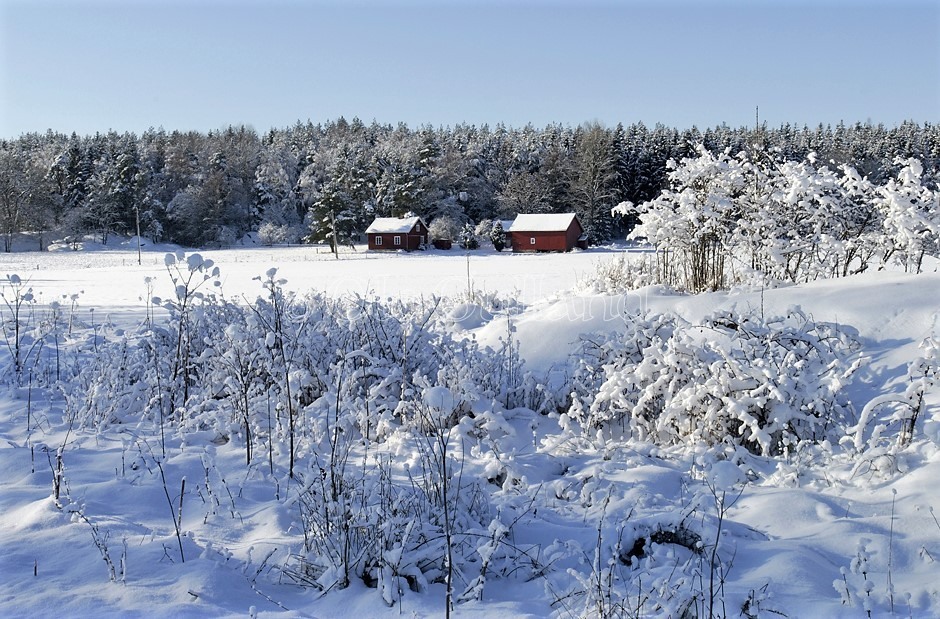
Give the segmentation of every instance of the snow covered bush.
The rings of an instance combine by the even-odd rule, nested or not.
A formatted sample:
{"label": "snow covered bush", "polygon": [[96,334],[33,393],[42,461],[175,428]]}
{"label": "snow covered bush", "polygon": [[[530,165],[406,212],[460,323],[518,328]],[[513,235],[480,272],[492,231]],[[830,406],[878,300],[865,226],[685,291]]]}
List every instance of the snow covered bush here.
{"label": "snow covered bush", "polygon": [[484,218],[478,222],[474,228],[474,234],[480,238],[489,238],[494,225],[499,220],[486,219]]}
{"label": "snow covered bush", "polygon": [[461,227],[460,223],[449,216],[444,215],[435,218],[431,221],[428,227],[429,236],[431,240],[443,239],[452,240],[458,240],[461,231]]}
{"label": "snow covered bush", "polygon": [[507,245],[506,233],[500,220],[483,219],[478,223],[474,229],[474,234],[477,239],[486,239],[490,241],[496,251],[502,251]]}
{"label": "snow covered bush", "polygon": [[576,357],[570,406],[564,423],[573,422],[584,431],[601,429],[664,445],[714,445],[730,441],[762,455],[781,455],[803,441],[823,441],[846,420],[849,409],[841,394],[860,362],[852,358],[859,345],[849,330],[813,321],[796,308],[787,315],[764,320],[756,315],[719,312],[694,325],[670,314],[639,314],[626,317],[624,333],[613,335],[597,335],[584,338]]}
{"label": "snow covered bush", "polygon": [[554,603],[564,608],[570,617],[594,617],[607,619],[646,616],[693,617],[707,615],[707,592],[703,591],[704,547],[701,536],[680,520],[685,514],[671,514],[655,518],[634,518],[630,511],[625,521],[610,523],[605,513],[610,501],[607,497],[595,530],[595,547],[581,549],[580,564],[590,569],[570,567],[565,571],[566,580],[559,583]]}
{"label": "snow covered bush", "polygon": [[940,194],[922,181],[923,165],[915,159],[898,160],[898,176],[879,187],[846,163],[832,169],[818,163],[812,152],[804,161],[785,161],[775,152],[758,151],[730,154],[729,150],[714,154],[699,144],[693,156],[669,162],[669,186],[657,198],[634,206],[626,201],[613,210],[618,215],[639,215],[641,222],[627,238],[647,241],[656,247],[658,261],[652,271],[658,281],[694,292],[725,288],[735,282],[803,282],[858,273],[871,268],[876,259],[893,260],[912,271],[920,271],[924,256],[938,256],[940,232]]}
{"label": "snow covered bush", "polygon": [[[468,409],[474,402],[511,401],[522,379],[521,361],[510,336],[497,352],[480,346],[472,338],[454,337],[452,315],[461,305],[451,300],[384,301],[355,297],[336,299],[315,293],[300,297],[285,292],[274,268],[258,279],[264,292],[251,305],[237,304],[212,294],[219,276],[216,266],[197,255],[185,257],[169,254],[167,260],[177,298],[153,300],[168,311],[169,320],[112,338],[95,337],[96,357],[63,379],[81,384],[75,405],[85,426],[101,428],[111,424],[152,419],[172,420],[181,431],[212,431],[222,440],[244,440],[247,463],[262,452],[272,470],[276,444],[286,446],[291,465],[301,453],[308,453],[338,424],[364,440],[385,440],[398,428],[422,427],[419,402],[413,395],[419,390],[438,386],[450,389]],[[516,305],[493,297],[486,304],[503,312]]]}
{"label": "snow covered bush", "polygon": [[655,283],[655,279],[651,274],[651,270],[646,262],[641,259],[636,261],[629,260],[626,254],[620,254],[615,258],[605,261],[599,261],[595,266],[593,272],[585,275],[579,283],[579,289],[596,294],[622,294]]}
{"label": "snow covered bush", "polygon": [[[393,604],[405,589],[424,590],[429,583],[445,583],[449,603],[480,597],[488,575],[499,574],[517,553],[503,540],[509,531],[491,511],[485,475],[465,475],[467,446],[473,445],[479,455],[497,448],[500,436],[511,432],[502,421],[497,401],[510,402],[521,379],[521,363],[511,337],[498,352],[480,346],[471,338],[455,338],[450,318],[455,302],[442,300],[396,301],[349,297],[337,300],[314,293],[302,297],[286,292],[275,268],[260,276],[261,295],[249,305],[234,303],[212,293],[220,274],[212,262],[197,255],[168,254],[165,261],[176,294],[169,300],[152,300],[167,311],[166,319],[153,318],[132,332],[99,332],[84,353],[86,361],[61,377],[66,411],[77,430],[98,434],[119,426],[131,432],[142,449],[144,468],[159,469],[163,485],[173,457],[169,445],[197,447],[232,443],[243,448],[247,472],[265,469],[274,496],[291,504],[301,526],[304,546],[283,567],[284,574],[302,584],[327,589],[348,586],[353,578],[379,589],[386,603]],[[392,458],[400,449],[414,454],[408,458]],[[181,555],[184,537],[175,522]],[[492,298],[490,305],[512,304]],[[205,465],[208,492],[210,463]]]}
{"label": "snow covered bush", "polygon": [[4,342],[12,361],[12,369],[16,379],[18,380],[31,353],[38,342],[29,328],[31,325],[29,307],[35,303],[34,295],[29,283],[16,274],[7,274],[0,290],[0,297],[3,301],[1,318]]}
{"label": "snow covered bush", "polygon": [[661,275],[663,283],[679,285],[692,292],[720,289],[728,284],[726,265],[731,259],[733,227],[746,208],[741,199],[747,187],[749,164],[724,152],[716,155],[699,145],[696,158],[685,158],[679,164],[669,161],[670,188],[666,189],[655,199],[637,207],[642,223],[632,231],[629,238],[644,238],[659,249],[661,260]]}
{"label": "snow covered bush", "polygon": [[765,281],[805,282],[821,278],[837,277],[866,270],[878,248],[880,220],[873,202],[873,185],[851,168],[844,165],[837,170],[817,166],[812,154],[806,161],[767,162],[750,166],[752,190],[747,207],[733,234],[735,239],[748,254],[738,257]]}
{"label": "snow covered bush", "polygon": [[901,167],[896,179],[892,179],[878,190],[877,204],[884,219],[884,259],[892,259],[909,271],[920,272],[925,256],[940,257],[940,190],[928,188],[923,182],[923,165],[916,159],[896,160]]}
{"label": "snow covered bush", "polygon": [[848,429],[848,434],[841,441],[860,457],[855,468],[856,473],[878,473],[890,476],[898,471],[897,466],[898,453],[913,442],[919,422],[923,424],[927,406],[926,398],[940,377],[940,342],[931,336],[923,340],[919,346],[923,353],[909,364],[902,393],[890,392],[874,397],[863,407],[856,424]]}
{"label": "snow covered bush", "polygon": [[299,227],[271,222],[265,222],[258,228],[258,236],[260,241],[266,245],[273,245],[297,243],[301,237],[301,233]]}

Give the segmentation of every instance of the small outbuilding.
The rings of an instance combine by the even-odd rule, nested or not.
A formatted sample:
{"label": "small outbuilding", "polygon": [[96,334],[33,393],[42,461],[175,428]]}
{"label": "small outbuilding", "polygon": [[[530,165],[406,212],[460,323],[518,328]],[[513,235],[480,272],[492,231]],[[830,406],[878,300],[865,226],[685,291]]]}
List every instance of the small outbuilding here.
{"label": "small outbuilding", "polygon": [[427,225],[419,216],[403,218],[376,218],[366,231],[369,250],[400,250],[411,251],[423,248],[428,243],[428,230]]}
{"label": "small outbuilding", "polygon": [[552,251],[556,252],[569,251],[576,247],[587,249],[587,239],[582,226],[575,213],[565,213],[561,214],[519,214],[508,230],[513,252],[540,251]]}

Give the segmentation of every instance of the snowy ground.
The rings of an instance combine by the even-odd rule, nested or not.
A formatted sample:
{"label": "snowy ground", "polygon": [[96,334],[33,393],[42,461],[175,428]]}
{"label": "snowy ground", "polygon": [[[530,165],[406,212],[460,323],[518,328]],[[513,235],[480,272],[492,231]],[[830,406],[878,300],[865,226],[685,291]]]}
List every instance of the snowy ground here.
{"label": "snowy ground", "polygon": [[[681,521],[721,540],[723,588],[711,594],[719,616],[825,617],[940,616],[940,452],[940,388],[934,385],[911,446],[867,463],[838,447],[775,458],[750,458],[733,467],[714,450],[661,449],[635,440],[593,448],[554,441],[559,420],[518,409],[503,412],[510,430],[502,444],[507,469],[531,504],[513,531],[513,544],[560,557],[550,576],[488,579],[481,599],[457,604],[457,617],[565,617],[594,614],[583,602],[597,582],[591,579],[599,520],[607,532],[642,531],[653,523]],[[216,446],[206,435],[184,438],[172,460],[172,498],[179,498],[181,478],[186,480],[181,543],[174,534],[172,510],[147,454],[133,453],[126,432],[66,434],[60,400],[11,387],[0,401],[0,616],[274,616],[297,617],[391,616],[442,617],[444,586],[435,583],[419,594],[407,590],[392,608],[360,580],[343,590],[323,593],[286,582],[276,569],[301,542],[292,505],[277,499],[258,467],[245,472],[243,449],[234,442]],[[639,308],[674,312],[693,322],[720,308],[783,314],[796,305],[813,318],[857,330],[866,361],[846,394],[857,413],[875,396],[904,391],[906,369],[925,337],[940,337],[940,273],[880,272],[798,286],[683,296],[652,287],[623,295],[594,294],[577,287],[598,263],[617,255],[614,249],[548,255],[442,252],[403,254],[346,253],[338,260],[308,248],[201,251],[221,269],[222,293],[230,299],[252,299],[262,293],[257,277],[276,266],[288,289],[394,298],[491,292],[518,302],[514,333],[527,370],[549,378],[583,334],[622,330],[624,312]],[[162,250],[145,251],[138,266],[136,250],[0,254],[0,274],[16,274],[28,281],[39,305],[58,300],[85,326],[110,321],[127,329],[147,316],[147,297],[171,294]],[[618,566],[618,578],[634,569],[648,571],[650,581],[621,597],[640,599],[652,587],[684,587],[710,595],[708,560],[696,583],[671,579],[661,568],[703,560],[680,544],[665,543],[640,566]],[[506,334],[506,322],[483,312],[475,320],[457,319],[454,329],[495,347]],[[63,443],[69,502],[60,510],[51,496],[54,449]],[[123,577],[110,582],[102,544]],[[719,524],[719,497],[724,494],[726,509]],[[179,562],[177,543],[183,544],[187,560]]]}
{"label": "snowy ground", "polygon": [[[594,249],[588,252],[576,251],[563,256],[502,253],[484,250],[468,253],[462,250],[388,253],[369,252],[361,245],[354,251],[344,247],[338,260],[324,247],[307,247],[207,250],[198,252],[221,267],[223,282],[222,293],[231,298],[257,295],[261,288],[254,279],[273,267],[278,267],[278,276],[288,279],[287,288],[299,291],[314,289],[334,295],[355,294],[383,297],[407,297],[462,294],[468,290],[468,270],[471,284],[475,291],[511,293],[520,301],[529,303],[571,288],[600,261],[621,248]],[[29,252],[0,254],[0,272],[17,274],[30,281],[41,302],[81,292],[83,306],[126,307],[142,306],[147,293],[143,278],[154,277],[156,294],[165,296],[170,286],[164,264],[164,252],[177,249],[169,246],[144,249],[139,266],[136,247],[94,251]],[[630,247],[630,252],[640,255],[644,250]]]}

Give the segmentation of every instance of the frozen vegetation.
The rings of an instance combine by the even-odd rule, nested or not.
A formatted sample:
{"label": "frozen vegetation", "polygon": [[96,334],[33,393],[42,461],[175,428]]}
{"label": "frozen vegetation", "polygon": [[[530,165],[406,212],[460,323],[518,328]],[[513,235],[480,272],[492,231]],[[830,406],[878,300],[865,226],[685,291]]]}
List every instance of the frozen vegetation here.
{"label": "frozen vegetation", "polygon": [[3,398],[0,402],[0,613],[6,616],[217,616],[794,617],[937,616],[940,612],[940,524],[935,480],[940,472],[940,276],[932,249],[913,264],[880,250],[865,273],[828,261],[833,268],[791,278],[772,247],[739,269],[730,258],[718,290],[689,295],[688,280],[662,281],[663,253],[681,273],[682,251],[654,238],[655,247],[609,247],[563,255],[436,252],[374,256],[344,252],[339,261],[308,248],[190,252],[147,250],[138,266],[136,250],[3,255]]}

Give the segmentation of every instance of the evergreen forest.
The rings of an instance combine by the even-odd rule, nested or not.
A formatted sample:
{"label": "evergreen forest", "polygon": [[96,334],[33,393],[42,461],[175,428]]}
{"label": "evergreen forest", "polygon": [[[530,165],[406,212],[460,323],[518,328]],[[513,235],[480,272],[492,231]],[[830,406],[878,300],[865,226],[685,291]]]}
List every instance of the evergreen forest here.
{"label": "evergreen forest", "polygon": [[248,126],[232,126],[207,133],[150,129],[141,134],[111,132],[84,136],[47,131],[0,141],[0,228],[6,252],[14,250],[14,239],[27,231],[42,250],[51,240],[85,239],[89,234],[106,243],[110,235],[137,235],[155,242],[169,242],[188,247],[223,247],[237,244],[249,233],[265,244],[355,242],[375,216],[419,215],[445,229],[460,230],[468,224],[509,219],[520,213],[577,212],[593,244],[623,237],[637,222],[636,213],[616,206],[625,202],[638,205],[654,200],[669,184],[669,162],[699,156],[701,148],[710,153],[773,159],[777,164],[811,159],[819,166],[848,166],[876,186],[895,176],[905,160],[916,159],[923,165],[923,185],[935,187],[940,174],[940,126],[907,122],[894,127],[870,124],[733,128],[723,125],[703,131],[637,123],[609,128],[593,122],[574,127],[556,124],[544,128],[460,125],[444,127],[371,124],[342,118],[322,123],[306,122],[260,134]]}

